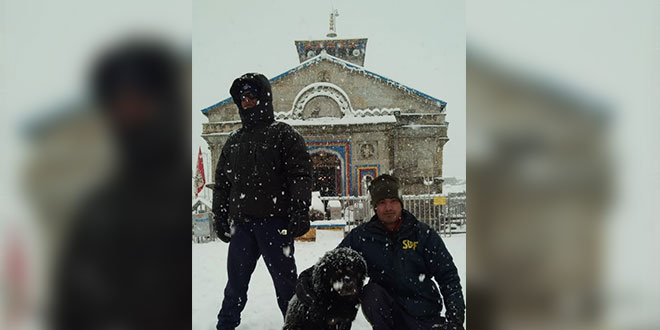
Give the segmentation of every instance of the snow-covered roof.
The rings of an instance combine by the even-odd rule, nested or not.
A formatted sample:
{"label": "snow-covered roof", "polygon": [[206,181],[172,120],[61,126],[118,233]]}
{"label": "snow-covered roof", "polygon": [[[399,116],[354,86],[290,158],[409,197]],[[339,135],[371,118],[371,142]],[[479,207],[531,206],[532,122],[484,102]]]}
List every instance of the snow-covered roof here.
{"label": "snow-covered roof", "polygon": [[310,226],[313,227],[327,227],[342,226],[346,225],[346,221],[341,219],[336,219],[332,220],[321,220],[311,221]]}
{"label": "snow-covered roof", "polygon": [[[269,79],[270,83],[273,83],[301,69],[317,63],[323,60],[327,60],[341,65],[349,69],[380,80],[393,86],[427,99],[435,103],[440,106],[445,106],[446,102],[431,96],[422,92],[399,83],[383,76],[367,70],[363,67],[357,65],[341,59],[328,54],[324,50],[320,54],[281,74]],[[230,97],[201,110],[202,114],[206,114],[213,108],[221,106],[231,101],[233,97]]]}
{"label": "snow-covered roof", "polygon": [[[352,117],[371,117],[373,123],[374,116],[375,117],[393,115],[398,112],[401,115],[401,108],[383,108],[381,109],[375,108],[373,109],[352,109],[351,113]],[[275,112],[274,115],[276,120],[283,120],[290,119],[293,115],[293,110],[285,112]],[[221,123],[230,123],[230,121],[224,121]],[[313,120],[313,118],[307,120]]]}
{"label": "snow-covered roof", "polygon": [[222,132],[206,133],[202,134],[205,136],[228,136],[232,134],[233,132],[234,131],[229,131],[227,132]]}
{"label": "snow-covered roof", "polygon": [[455,185],[443,185],[443,193],[449,194],[452,193],[457,193],[466,192],[466,185],[464,182],[463,184]]}
{"label": "snow-covered roof", "polygon": [[347,125],[363,124],[386,123],[396,123],[396,117],[392,115],[384,115],[386,116],[360,117],[345,116],[341,118],[331,117],[327,117],[304,119],[284,119],[280,120],[292,126],[304,126]]}
{"label": "snow-covered roof", "polygon": [[208,200],[200,196],[198,196],[192,201],[192,205],[193,209],[198,203],[201,203],[208,207],[210,209],[212,209],[212,203]]}
{"label": "snow-covered roof", "polygon": [[410,128],[414,130],[422,128],[437,128],[448,127],[448,125],[449,123],[445,121],[444,124],[413,124],[403,125],[400,127],[405,128]]}

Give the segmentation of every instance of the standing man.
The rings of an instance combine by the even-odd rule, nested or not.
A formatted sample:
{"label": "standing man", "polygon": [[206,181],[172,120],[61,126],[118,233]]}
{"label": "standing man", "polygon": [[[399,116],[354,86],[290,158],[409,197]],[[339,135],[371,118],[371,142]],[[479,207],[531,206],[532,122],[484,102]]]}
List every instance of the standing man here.
{"label": "standing man", "polygon": [[[385,174],[373,180],[369,188],[371,202],[376,214],[370,221],[359,226],[351,231],[338,246],[349,247],[361,253],[367,263],[370,280],[361,293],[361,301],[364,314],[374,329],[406,329],[411,330],[434,329],[463,329],[464,313],[465,305],[457,269],[450,254],[439,235],[427,225],[417,220],[414,215],[402,208],[402,201],[398,178]],[[444,318],[441,315],[443,298],[445,310]],[[439,287],[433,282],[432,277],[438,283]]]}
{"label": "standing man", "polygon": [[217,330],[233,329],[240,324],[240,315],[246,304],[249,281],[259,257],[263,256],[274,283],[279,308],[284,316],[290,299],[294,295],[297,272],[294,257],[294,238],[305,234],[310,227],[308,210],[311,200],[312,178],[312,165],[303,137],[289,125],[274,120],[271,89],[269,82],[265,76],[255,73],[248,73],[235,80],[230,89],[230,93],[239,110],[242,127],[230,135],[223,148],[216,167],[213,203],[213,209],[216,233],[221,240],[229,243],[227,267],[228,281],[224,293],[224,299],[218,317]]}

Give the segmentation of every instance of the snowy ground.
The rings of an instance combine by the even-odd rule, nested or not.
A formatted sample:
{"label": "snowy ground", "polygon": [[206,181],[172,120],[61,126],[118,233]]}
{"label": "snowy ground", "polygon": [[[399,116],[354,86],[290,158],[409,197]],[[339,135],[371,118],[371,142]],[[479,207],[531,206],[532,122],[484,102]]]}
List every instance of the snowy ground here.
{"label": "snowy ground", "polygon": [[[227,278],[225,270],[228,244],[218,241],[199,244],[193,244],[192,251],[193,266],[192,270],[193,288],[193,330],[210,330],[215,329],[216,317],[220,307]],[[264,262],[260,259],[251,280],[247,305],[242,314],[242,321],[238,329],[273,330],[278,330],[282,328],[283,320],[276,303],[274,287]],[[295,249],[296,264],[299,272],[311,266],[327,251],[336,247],[343,237],[343,233],[338,231],[317,230],[317,242],[296,242]],[[466,242],[465,233],[442,238],[453,257],[458,268],[465,296]],[[361,330],[371,329],[360,310],[351,329]]]}

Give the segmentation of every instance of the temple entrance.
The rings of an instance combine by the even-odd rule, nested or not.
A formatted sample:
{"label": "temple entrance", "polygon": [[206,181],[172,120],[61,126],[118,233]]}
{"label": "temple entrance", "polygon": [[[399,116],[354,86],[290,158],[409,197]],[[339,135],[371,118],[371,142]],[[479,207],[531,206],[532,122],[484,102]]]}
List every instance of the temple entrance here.
{"label": "temple entrance", "polygon": [[322,152],[313,153],[311,156],[313,164],[314,191],[320,191],[320,196],[339,196],[343,195],[342,187],[341,164],[339,157],[331,153],[320,151]]}

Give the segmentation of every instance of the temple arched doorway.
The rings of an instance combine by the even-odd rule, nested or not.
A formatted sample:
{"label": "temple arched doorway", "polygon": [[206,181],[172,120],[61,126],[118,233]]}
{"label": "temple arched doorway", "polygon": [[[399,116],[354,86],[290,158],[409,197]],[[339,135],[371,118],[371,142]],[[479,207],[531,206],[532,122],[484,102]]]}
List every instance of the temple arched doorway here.
{"label": "temple arched doorway", "polygon": [[340,157],[336,154],[327,150],[319,150],[312,153],[311,157],[313,164],[313,178],[314,182],[313,191],[319,191],[321,196],[342,196],[344,193],[342,189],[342,165]]}

